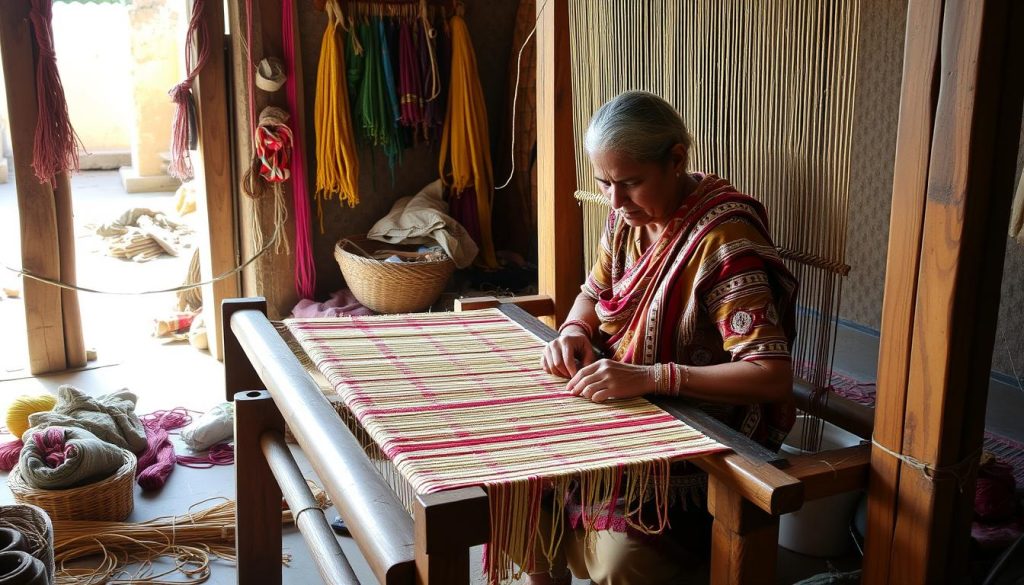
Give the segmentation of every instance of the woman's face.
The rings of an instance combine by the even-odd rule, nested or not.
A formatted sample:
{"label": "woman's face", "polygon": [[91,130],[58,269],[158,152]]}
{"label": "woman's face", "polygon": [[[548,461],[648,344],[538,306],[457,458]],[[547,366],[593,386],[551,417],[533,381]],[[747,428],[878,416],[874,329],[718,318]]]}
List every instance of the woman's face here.
{"label": "woman's face", "polygon": [[619,211],[629,226],[637,227],[651,223],[663,223],[674,213],[682,201],[680,177],[685,170],[685,149],[680,145],[676,145],[667,162],[639,162],[632,158],[610,150],[598,151],[590,155],[596,179],[603,193],[609,197],[613,208]]}

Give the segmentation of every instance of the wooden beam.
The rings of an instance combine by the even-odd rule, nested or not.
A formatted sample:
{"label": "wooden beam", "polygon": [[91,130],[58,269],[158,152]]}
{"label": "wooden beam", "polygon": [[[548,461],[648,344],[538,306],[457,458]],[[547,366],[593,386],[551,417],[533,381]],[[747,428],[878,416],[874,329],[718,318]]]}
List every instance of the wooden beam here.
{"label": "wooden beam", "polygon": [[[204,2],[202,18],[207,30],[209,56],[205,66],[199,73],[194,88],[197,106],[199,141],[199,155],[194,162],[196,171],[195,184],[201,186],[197,194],[197,209],[205,236],[205,245],[200,246],[200,266],[201,280],[206,281],[232,270],[237,264],[237,228],[234,222],[234,211],[237,189],[233,179],[228,111],[226,47],[224,33],[224,5],[217,2]],[[220,342],[221,304],[223,300],[239,296],[239,278],[237,274],[202,287],[202,296],[211,354],[223,361],[223,349]]]}
{"label": "wooden beam", "polygon": [[709,475],[708,492],[708,509],[714,517],[712,532],[712,546],[710,580],[711,585],[754,585],[775,583],[775,571],[778,536],[778,517],[770,515],[752,504],[716,475]]}
{"label": "wooden beam", "polygon": [[416,583],[422,585],[468,585],[470,581],[469,558],[469,548],[487,542],[490,537],[488,496],[479,486],[423,495],[417,495],[414,505],[416,561]]}
{"label": "wooden beam", "polygon": [[519,307],[534,317],[553,316],[555,311],[553,299],[546,295],[526,295],[522,296],[499,298],[489,296],[460,298],[455,300],[455,311],[465,311],[499,307],[499,306],[511,304]]}
{"label": "wooden beam", "polygon": [[577,296],[583,278],[582,213],[573,196],[576,189],[575,148],[573,129],[568,12],[568,2],[564,0],[538,3],[537,46],[537,153],[538,229],[538,292],[554,299],[555,319],[545,318],[545,322],[553,326],[564,320]]}
{"label": "wooden beam", "polygon": [[[34,138],[38,112],[36,97],[35,58],[36,49],[28,17],[30,6],[29,0],[9,0],[0,3],[0,43],[7,96],[20,224],[22,265],[25,270],[42,277],[60,279],[61,271],[56,201],[51,186],[38,180],[32,168]],[[22,279],[30,370],[33,375],[63,370],[67,367],[61,292],[57,287],[27,278]]]}
{"label": "wooden beam", "polygon": [[786,474],[801,481],[804,487],[804,498],[805,502],[847,492],[865,489],[867,485],[868,470],[870,461],[871,448],[869,444],[788,457],[789,465],[785,470]]}
{"label": "wooden beam", "polygon": [[[58,241],[58,251],[61,281],[71,285],[77,284],[76,242],[75,236],[73,203],[70,178],[67,171],[61,171],[54,179],[55,184],[53,191]],[[67,368],[79,368],[86,365],[87,359],[78,293],[74,289],[60,288],[64,351]]]}
{"label": "wooden beam", "polygon": [[[885,557],[865,559],[865,583],[959,582],[968,580],[967,553],[976,464],[982,441],[988,373],[991,362],[1009,208],[1021,119],[1021,48],[1010,23],[1020,23],[1020,8],[1008,0],[946,0],[942,13],[938,96],[931,135],[926,197],[915,218],[923,214],[915,296],[908,300],[913,305],[905,387],[906,400],[900,441],[890,432],[880,435],[879,429],[898,425],[889,412],[876,415],[876,439],[884,446],[939,470],[928,475],[877,448],[873,461],[889,458],[886,469],[898,464],[896,472],[871,477],[874,502],[885,505],[895,492],[895,510],[869,516],[868,554]],[[891,533],[891,546],[887,551],[871,541],[879,533],[884,542]]]}

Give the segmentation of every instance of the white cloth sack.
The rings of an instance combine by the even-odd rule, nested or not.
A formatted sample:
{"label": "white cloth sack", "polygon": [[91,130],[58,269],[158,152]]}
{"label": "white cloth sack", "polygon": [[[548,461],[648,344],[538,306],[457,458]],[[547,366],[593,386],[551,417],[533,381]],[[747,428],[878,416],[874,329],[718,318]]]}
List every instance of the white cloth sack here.
{"label": "white cloth sack", "polygon": [[443,186],[440,179],[429,184],[414,196],[401,198],[393,206],[389,214],[377,222],[368,233],[367,238],[392,244],[438,244],[453,260],[458,268],[464,268],[472,263],[478,252],[478,247],[462,225],[447,214],[448,207],[443,198]]}
{"label": "white cloth sack", "polygon": [[181,439],[192,450],[201,451],[209,449],[213,445],[233,437],[233,407],[231,403],[225,402],[214,407],[180,432]]}

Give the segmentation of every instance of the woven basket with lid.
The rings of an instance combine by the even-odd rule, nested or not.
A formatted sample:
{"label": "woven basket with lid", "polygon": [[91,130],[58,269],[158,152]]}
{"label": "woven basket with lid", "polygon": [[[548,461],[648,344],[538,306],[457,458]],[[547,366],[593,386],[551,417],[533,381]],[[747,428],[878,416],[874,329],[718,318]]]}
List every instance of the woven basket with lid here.
{"label": "woven basket with lid", "polygon": [[426,309],[438,299],[455,268],[454,260],[447,257],[443,260],[431,261],[384,262],[372,256],[385,251],[390,255],[413,259],[421,256],[408,250],[408,246],[401,246],[370,240],[363,236],[354,236],[340,240],[336,245],[334,254],[347,285],[360,303],[376,312],[385,313],[405,313]]}

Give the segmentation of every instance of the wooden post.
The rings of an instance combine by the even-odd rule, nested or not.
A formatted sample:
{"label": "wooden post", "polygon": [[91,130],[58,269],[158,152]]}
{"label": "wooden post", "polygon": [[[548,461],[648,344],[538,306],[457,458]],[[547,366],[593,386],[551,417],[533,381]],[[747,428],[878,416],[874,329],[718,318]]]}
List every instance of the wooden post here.
{"label": "wooden post", "polygon": [[[67,171],[61,171],[55,178],[56,185],[53,190],[58,240],[58,250],[61,282],[73,285],[77,284],[76,253],[73,205],[70,179]],[[78,294],[77,290],[60,288],[64,348],[67,368],[76,368],[86,366],[87,360]]]}
{"label": "wooden post", "polygon": [[714,519],[712,531],[711,585],[751,585],[775,583],[775,572],[778,536],[778,518],[763,511],[747,500],[726,483],[719,480],[713,475],[709,475],[708,492],[708,507]]}
{"label": "wooden post", "polygon": [[[906,583],[961,582],[967,579],[966,557],[977,459],[981,447],[988,373],[992,352],[1010,202],[1021,118],[1020,43],[1010,31],[1021,20],[1021,8],[1008,0],[948,0],[939,8],[939,2],[912,1],[909,11],[904,90],[897,150],[897,163],[880,356],[879,409],[876,414],[875,437],[877,444],[940,469],[930,477],[876,446],[872,455],[867,546],[864,567],[864,583]],[[934,103],[934,123],[927,120]]]}
{"label": "wooden post", "polygon": [[[36,48],[28,17],[30,6],[29,0],[9,0],[0,3],[0,49],[5,77],[21,233],[22,268],[39,276],[54,279],[61,279],[60,245],[57,205],[51,185],[38,181],[32,168],[34,137],[38,114],[35,71]],[[67,369],[67,363],[61,289],[26,277],[22,281],[31,374],[39,374]]]}
{"label": "wooden post", "polygon": [[264,389],[265,386],[243,349],[231,328],[231,317],[235,312],[243,310],[256,310],[266,314],[267,308],[265,299],[259,298],[243,298],[241,299],[227,299],[222,304],[222,320],[220,324],[222,335],[222,345],[224,352],[225,396],[228,401],[234,400],[236,394],[247,389]]}
{"label": "wooden post", "polygon": [[269,393],[265,390],[240,392],[235,395],[236,538],[237,570],[237,584],[278,585],[282,583],[282,568],[281,559],[282,543],[281,506],[282,492],[263,453],[259,437],[266,431],[284,432],[284,421]]}
{"label": "wooden post", "polygon": [[[199,247],[201,280],[206,281],[229,271],[237,265],[237,229],[234,224],[235,188],[232,171],[228,114],[227,74],[224,35],[224,5],[217,2],[205,2],[202,17],[206,27],[209,56],[195,83],[199,137],[199,155],[194,162],[196,175],[195,184],[203,186],[197,192],[197,207],[206,236],[206,244]],[[206,315],[210,353],[219,359],[223,359],[220,330],[221,322],[221,301],[238,295],[239,276],[232,276],[202,287],[203,306],[207,308]]]}
{"label": "wooden post", "polygon": [[554,299],[555,316],[542,319],[553,327],[564,320],[576,297],[583,279],[582,213],[573,196],[576,189],[575,148],[573,128],[569,33],[567,0],[538,3],[537,46],[537,162],[538,218],[538,293]]}
{"label": "wooden post", "polygon": [[426,495],[417,495],[414,509],[415,531],[416,583],[420,585],[469,585],[469,547],[488,542],[490,534],[488,497],[480,487],[453,490]]}
{"label": "wooden post", "polygon": [[[294,256],[290,254],[278,254],[272,249],[242,272],[241,281],[242,295],[267,297],[269,316],[275,319],[287,314],[297,301],[294,284]],[[245,189],[245,172],[252,167],[254,153],[250,128],[247,81],[249,75],[248,54],[244,47],[247,42],[231,42],[234,107],[235,158],[239,190]],[[251,52],[254,66],[264,57],[282,57],[281,0],[262,0],[253,3]],[[256,205],[259,209],[260,223],[265,242],[271,239],[273,232],[273,191],[257,174],[253,178],[254,183],[265,190],[265,195],[256,200],[249,197],[240,197],[237,202],[239,221],[239,247],[242,258],[250,258],[259,251],[253,245],[253,228],[251,220]],[[231,0],[227,3],[230,11],[231,35],[233,39],[246,39],[247,33],[246,1]],[[285,106],[283,89],[272,94],[254,87],[255,117],[268,105]],[[282,228],[279,238],[294,242],[294,221],[288,220]],[[286,202],[291,202],[291,183],[285,183],[283,196]]]}

